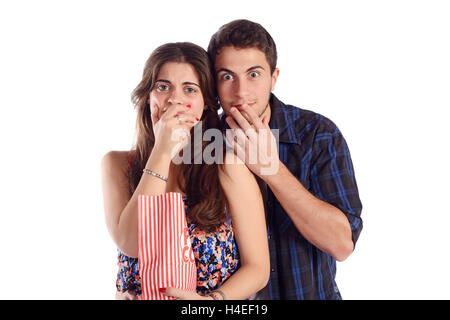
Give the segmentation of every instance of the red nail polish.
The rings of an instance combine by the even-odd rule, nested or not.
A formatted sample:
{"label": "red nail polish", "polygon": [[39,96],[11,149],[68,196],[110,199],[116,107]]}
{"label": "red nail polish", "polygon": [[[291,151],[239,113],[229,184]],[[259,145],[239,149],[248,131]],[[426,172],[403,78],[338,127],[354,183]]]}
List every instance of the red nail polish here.
{"label": "red nail polish", "polygon": [[191,108],[191,105],[187,105],[187,108]]}
{"label": "red nail polish", "polygon": [[163,293],[167,292],[166,291],[166,288],[159,288],[159,291]]}
{"label": "red nail polish", "polygon": [[199,118],[196,118],[197,121],[199,121]]}

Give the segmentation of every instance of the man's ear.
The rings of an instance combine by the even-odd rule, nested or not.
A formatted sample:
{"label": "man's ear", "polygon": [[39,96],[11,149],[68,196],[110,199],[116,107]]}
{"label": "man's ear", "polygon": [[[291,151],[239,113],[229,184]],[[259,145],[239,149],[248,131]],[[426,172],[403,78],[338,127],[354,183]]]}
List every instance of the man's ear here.
{"label": "man's ear", "polygon": [[275,85],[277,81],[278,75],[279,77],[280,70],[277,68],[276,67],[272,75],[272,85],[271,90],[272,92],[275,88]]}

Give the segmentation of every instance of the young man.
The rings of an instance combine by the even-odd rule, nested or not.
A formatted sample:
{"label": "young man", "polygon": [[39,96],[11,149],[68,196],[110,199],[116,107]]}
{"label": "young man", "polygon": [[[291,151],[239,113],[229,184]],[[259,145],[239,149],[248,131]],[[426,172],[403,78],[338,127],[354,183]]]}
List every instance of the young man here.
{"label": "young man", "polygon": [[[341,133],[334,123],[322,115],[285,104],[272,94],[280,71],[276,67],[277,56],[275,43],[268,32],[259,24],[246,20],[235,20],[221,27],[212,37],[208,48],[208,52],[215,68],[218,94],[225,114],[223,118],[235,134],[234,138],[227,134],[230,143],[234,143],[234,150],[257,177],[266,202],[266,217],[270,252],[271,274],[267,287],[257,294],[257,299],[342,299],[335,281],[336,261],[344,261],[352,252],[362,228],[361,212],[362,206],[360,201],[352,163],[347,145]],[[275,139],[269,129],[277,129],[279,134],[279,151],[274,152],[273,143]],[[266,138],[260,134],[264,132],[269,132]]]}

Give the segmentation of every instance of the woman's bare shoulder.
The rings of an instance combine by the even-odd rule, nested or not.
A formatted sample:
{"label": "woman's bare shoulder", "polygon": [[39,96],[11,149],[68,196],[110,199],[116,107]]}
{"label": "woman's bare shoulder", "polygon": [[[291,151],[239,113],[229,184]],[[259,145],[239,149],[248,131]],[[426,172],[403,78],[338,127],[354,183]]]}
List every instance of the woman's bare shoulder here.
{"label": "woman's bare shoulder", "polygon": [[102,171],[110,172],[112,171],[116,172],[119,170],[125,172],[129,169],[129,159],[130,155],[132,156],[134,151],[117,151],[113,150],[106,153],[102,158],[101,163]]}

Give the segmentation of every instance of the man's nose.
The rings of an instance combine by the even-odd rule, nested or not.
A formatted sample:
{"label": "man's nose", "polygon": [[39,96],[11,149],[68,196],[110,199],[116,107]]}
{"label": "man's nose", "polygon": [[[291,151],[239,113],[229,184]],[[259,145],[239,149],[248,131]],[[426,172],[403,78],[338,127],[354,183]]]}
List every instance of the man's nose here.
{"label": "man's nose", "polygon": [[245,80],[237,78],[234,83],[234,92],[236,96],[237,97],[241,98],[245,98],[248,94],[248,86]]}

